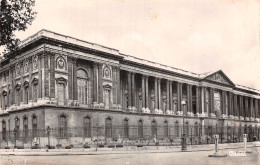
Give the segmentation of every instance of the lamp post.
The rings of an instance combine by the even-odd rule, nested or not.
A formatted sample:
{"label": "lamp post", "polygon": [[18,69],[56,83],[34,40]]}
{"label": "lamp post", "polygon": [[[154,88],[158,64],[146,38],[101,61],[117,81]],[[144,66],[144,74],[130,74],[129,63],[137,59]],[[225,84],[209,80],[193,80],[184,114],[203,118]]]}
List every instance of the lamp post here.
{"label": "lamp post", "polygon": [[49,126],[47,126],[47,130],[48,140],[48,149],[50,149],[50,130],[51,130]]}
{"label": "lamp post", "polygon": [[182,149],[180,150],[184,151],[187,151],[186,137],[185,126],[184,116],[185,112],[184,114],[186,102],[184,99],[182,102],[181,100],[181,104],[183,107],[183,129],[182,136],[183,134],[182,139]]}

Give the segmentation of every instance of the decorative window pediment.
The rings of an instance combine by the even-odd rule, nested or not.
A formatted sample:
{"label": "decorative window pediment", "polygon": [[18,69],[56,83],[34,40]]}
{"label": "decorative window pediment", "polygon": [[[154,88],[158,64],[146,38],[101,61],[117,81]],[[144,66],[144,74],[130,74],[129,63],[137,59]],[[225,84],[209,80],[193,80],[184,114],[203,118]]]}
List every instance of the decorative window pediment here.
{"label": "decorative window pediment", "polygon": [[56,78],[57,83],[61,83],[66,84],[67,83],[67,79],[66,79],[62,77],[58,77],[60,78]]}

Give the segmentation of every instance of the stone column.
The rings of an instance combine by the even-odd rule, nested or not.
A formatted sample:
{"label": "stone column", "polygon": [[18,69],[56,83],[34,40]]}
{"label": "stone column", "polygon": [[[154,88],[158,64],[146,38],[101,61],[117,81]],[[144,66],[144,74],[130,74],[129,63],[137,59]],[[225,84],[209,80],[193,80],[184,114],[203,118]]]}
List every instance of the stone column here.
{"label": "stone column", "polygon": [[155,98],[155,108],[153,109],[158,110],[158,92],[157,79],[158,78],[154,77],[154,84]]}
{"label": "stone column", "polygon": [[119,107],[120,110],[122,108],[121,105],[122,107],[121,102],[121,97],[119,96],[121,96],[120,81],[120,67],[119,66],[115,68],[118,68],[116,69],[116,73],[117,77],[116,75],[117,79],[117,103]]}
{"label": "stone column", "polygon": [[192,94],[192,85],[190,85],[189,90],[190,90],[189,94],[190,100],[190,112],[193,112],[192,101],[193,101]]}
{"label": "stone column", "polygon": [[169,81],[169,110],[173,111],[173,100],[172,87],[172,81]]}
{"label": "stone column", "polygon": [[249,116],[248,111],[249,113],[248,108],[248,98],[245,98],[245,109],[244,107],[245,111],[244,110],[245,114],[245,117],[248,118]]}
{"label": "stone column", "polygon": [[50,56],[50,98],[55,99],[55,56],[56,55],[52,54]]}
{"label": "stone column", "polygon": [[132,73],[132,107],[135,108],[136,108],[136,98],[135,95],[136,97],[136,92],[135,79],[135,73]]}
{"label": "stone column", "polygon": [[181,105],[182,97],[182,83],[180,82],[178,82],[179,91],[178,94],[178,111],[182,111],[183,113],[183,106]]}
{"label": "stone column", "polygon": [[186,106],[186,114],[189,114],[190,112],[190,85],[188,84],[186,84],[186,95],[187,99]]}
{"label": "stone column", "polygon": [[29,61],[28,65],[29,71],[29,102],[32,102],[33,98],[33,91],[32,84],[33,86],[32,81],[32,74],[33,68],[32,61],[32,57],[29,57]]}
{"label": "stone column", "polygon": [[146,76],[142,75],[142,107],[145,108],[146,107],[145,102],[146,98],[145,100],[145,77]]}
{"label": "stone column", "polygon": [[146,108],[150,109],[149,108],[149,88],[148,83],[149,85],[148,80],[149,77],[148,76],[145,77],[146,87]]}
{"label": "stone column", "polygon": [[[237,95],[234,94],[233,97],[234,95],[234,116],[238,117],[236,116],[238,116],[238,112],[237,99]],[[236,117],[236,119],[237,119],[237,118]]]}
{"label": "stone column", "polygon": [[45,92],[44,93],[44,97],[48,98],[49,96],[49,54],[45,54],[44,59],[44,88]]}
{"label": "stone column", "polygon": [[73,72],[72,80],[73,94],[73,98],[74,102],[77,102],[78,101],[78,97],[77,82],[77,72],[76,59],[73,58],[72,61],[72,74]]}
{"label": "stone column", "polygon": [[243,98],[240,94],[239,99],[240,99],[240,103],[239,107],[240,105],[239,111],[239,115],[241,120],[243,120],[244,116],[243,111]]}
{"label": "stone column", "polygon": [[214,93],[212,88],[210,88],[209,99],[211,100],[209,102],[210,106],[209,111],[209,115],[212,116],[214,112]]}
{"label": "stone column", "polygon": [[199,94],[200,90],[198,86],[196,86],[196,113],[197,113],[201,114],[202,112],[199,104],[200,100],[199,102],[200,98],[199,100],[200,96],[200,92]]}
{"label": "stone column", "polygon": [[[204,92],[204,112],[207,117],[209,113],[209,104],[208,105],[207,102],[207,98],[206,100],[207,96],[207,88],[205,87],[203,87],[204,91],[203,94]],[[208,96],[208,104],[210,102],[210,100]]]}
{"label": "stone column", "polygon": [[250,117],[252,121],[254,117],[253,109],[254,111],[253,102],[253,98],[251,96],[250,101]]}
{"label": "stone column", "polygon": [[132,107],[131,108],[132,102],[132,93],[131,88],[132,90],[131,85],[131,74],[132,73],[128,72],[128,107],[127,108],[131,109]]}
{"label": "stone column", "polygon": [[43,59],[41,55],[38,55],[38,72],[39,80],[38,78],[39,82],[39,86],[38,84],[39,92],[39,98],[42,98],[43,96],[44,91],[42,87],[43,85],[42,86],[43,82],[43,76],[42,76],[43,74],[42,65],[43,67],[42,63],[42,59]]}
{"label": "stone column", "polygon": [[225,91],[222,90],[221,93],[221,105],[222,103],[221,108],[221,115],[224,117],[226,113],[225,112],[226,108],[225,95]]}
{"label": "stone column", "polygon": [[255,118],[259,118],[258,109],[258,99],[255,99],[255,109],[254,110],[255,114]]}
{"label": "stone column", "polygon": [[98,63],[94,62],[93,67],[93,89],[94,87],[93,92],[93,102],[94,104],[98,103]]}
{"label": "stone column", "polygon": [[169,82],[170,81],[166,80],[166,105],[165,114],[166,112],[166,111],[170,109],[169,106],[169,92],[170,94],[169,87]]}
{"label": "stone column", "polygon": [[162,110],[161,97],[161,80],[162,79],[158,78],[158,104],[159,110]]}

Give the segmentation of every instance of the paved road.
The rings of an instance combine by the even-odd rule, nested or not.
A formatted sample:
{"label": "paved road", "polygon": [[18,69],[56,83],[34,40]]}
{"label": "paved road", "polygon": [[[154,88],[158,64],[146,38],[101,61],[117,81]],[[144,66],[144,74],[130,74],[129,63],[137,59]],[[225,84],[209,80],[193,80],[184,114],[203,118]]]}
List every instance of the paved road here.
{"label": "paved road", "polygon": [[[236,165],[240,164],[251,165],[255,165],[259,164],[259,158],[260,154],[258,153],[259,148],[250,148],[253,152],[252,154],[248,154],[244,157],[235,157],[229,156],[222,158],[211,158],[207,155],[214,153],[211,151],[189,152],[157,153],[133,154],[119,154],[97,155],[60,156],[1,156],[0,161],[0,165],[12,165],[10,164],[19,165],[67,165],[90,165],[94,164],[101,165],[151,165],[197,165],[216,165],[220,164],[229,165]],[[227,154],[231,151],[242,151],[242,149],[228,149],[230,150],[219,151]]]}

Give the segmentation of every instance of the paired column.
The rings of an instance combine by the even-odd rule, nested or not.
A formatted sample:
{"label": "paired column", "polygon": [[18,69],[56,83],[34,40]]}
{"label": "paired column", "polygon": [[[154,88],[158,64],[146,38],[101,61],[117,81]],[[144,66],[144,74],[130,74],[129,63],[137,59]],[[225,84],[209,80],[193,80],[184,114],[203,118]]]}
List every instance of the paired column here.
{"label": "paired column", "polygon": [[172,90],[172,81],[169,81],[169,93],[170,91],[169,96],[169,110],[173,111],[173,97],[172,93],[173,95]]}
{"label": "paired column", "polygon": [[258,105],[258,99],[255,99],[255,118],[259,118],[258,109],[259,108]]}
{"label": "paired column", "polygon": [[131,83],[132,91],[132,107],[136,107],[136,90],[135,77],[135,73],[132,73],[132,85]]}
{"label": "paired column", "polygon": [[146,98],[146,108],[149,108],[149,94],[148,89],[149,91],[148,84],[148,78],[150,77],[146,76],[145,75],[145,80],[146,86],[145,84],[146,90],[146,94],[145,92]]}
{"label": "paired column", "polygon": [[145,102],[145,77],[146,76],[142,75],[142,107],[145,108],[146,107]]}
{"label": "paired column", "polygon": [[233,97],[234,95],[234,116],[239,116],[238,113],[237,99],[237,95],[234,94]]}
{"label": "paired column", "polygon": [[245,117],[243,103],[243,96],[239,96],[240,100],[240,109],[239,107],[240,113],[239,112],[240,116],[244,118]]}
{"label": "paired column", "polygon": [[166,108],[164,114],[166,111],[167,110],[169,110],[169,92],[170,94],[169,86],[169,82],[170,81],[166,80]]}
{"label": "paired column", "polygon": [[253,102],[253,98],[250,98],[250,118],[254,118],[254,113]]}
{"label": "paired column", "polygon": [[155,107],[154,108],[155,110],[158,109],[158,90],[157,77],[155,77],[154,80],[154,86],[155,100]]}
{"label": "paired column", "polygon": [[161,99],[162,101],[161,96],[161,79],[159,78],[156,80],[158,81],[157,86],[158,84],[158,106],[159,108],[158,109],[162,110],[162,106]]}
{"label": "paired column", "polygon": [[248,98],[245,98],[245,112],[244,110],[245,114],[245,117],[249,117],[248,108]]}
{"label": "paired column", "polygon": [[177,83],[177,101],[178,111],[183,111],[183,109],[181,105],[182,97],[182,83],[178,82]]}
{"label": "paired column", "polygon": [[202,113],[202,109],[200,107],[200,89],[197,85],[196,88],[196,113],[202,114],[200,113]]}
{"label": "paired column", "polygon": [[131,74],[132,73],[128,72],[128,107],[126,107],[130,109],[132,105],[132,94],[131,81]]}

